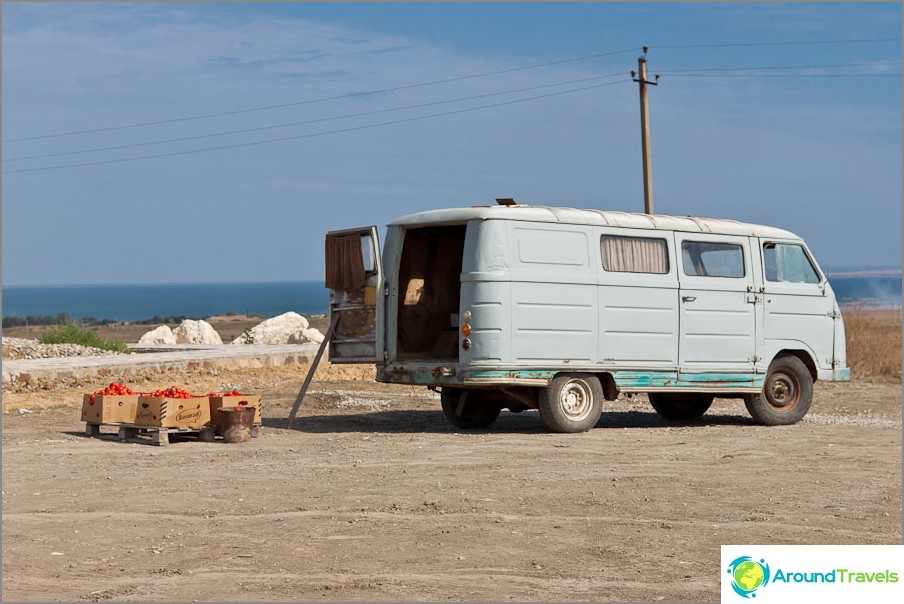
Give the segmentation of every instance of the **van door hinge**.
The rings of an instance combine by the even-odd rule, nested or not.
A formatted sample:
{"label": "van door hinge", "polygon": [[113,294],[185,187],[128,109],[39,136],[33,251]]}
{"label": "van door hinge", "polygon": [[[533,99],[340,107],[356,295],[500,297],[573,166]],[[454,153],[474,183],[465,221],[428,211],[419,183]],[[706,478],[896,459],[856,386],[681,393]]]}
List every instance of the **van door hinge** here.
{"label": "van door hinge", "polygon": [[758,356],[752,356],[748,357],[748,362],[757,363],[762,362],[762,357]]}
{"label": "van door hinge", "polygon": [[833,310],[828,312],[827,311],[827,316],[833,318],[839,318],[841,317],[841,313],[837,311]]}

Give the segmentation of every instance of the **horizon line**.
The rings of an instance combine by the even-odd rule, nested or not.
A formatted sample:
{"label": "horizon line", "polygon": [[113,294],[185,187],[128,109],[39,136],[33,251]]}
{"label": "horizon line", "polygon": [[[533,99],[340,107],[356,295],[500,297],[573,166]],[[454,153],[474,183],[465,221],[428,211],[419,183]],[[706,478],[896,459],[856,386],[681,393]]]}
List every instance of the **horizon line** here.
{"label": "horizon line", "polygon": [[9,284],[3,283],[0,287],[5,288],[39,288],[43,287],[54,288],[95,287],[112,287],[151,286],[188,285],[249,285],[272,284],[309,283],[325,283],[324,279],[316,280],[318,279],[303,280],[298,280],[249,281],[183,281],[161,282],[103,283],[104,282],[81,283],[53,284]]}

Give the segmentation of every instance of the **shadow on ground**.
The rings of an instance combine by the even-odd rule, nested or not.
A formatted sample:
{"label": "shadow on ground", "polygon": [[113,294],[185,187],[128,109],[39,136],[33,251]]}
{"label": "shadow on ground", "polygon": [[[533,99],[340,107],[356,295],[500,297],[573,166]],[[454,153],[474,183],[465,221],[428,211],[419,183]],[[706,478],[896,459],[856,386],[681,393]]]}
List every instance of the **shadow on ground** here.
{"label": "shadow on ground", "polygon": [[[517,414],[504,411],[496,422],[488,428],[479,430],[462,430],[451,425],[439,410],[387,410],[369,413],[332,415],[298,415],[291,429],[303,432],[316,433],[362,432],[369,433],[513,433],[532,434],[549,432],[536,411],[527,411]],[[653,412],[623,411],[612,411],[603,413],[595,429],[690,427],[702,428],[721,425],[753,425],[751,418],[735,415],[706,415],[699,420],[688,422],[668,422]],[[264,427],[288,429],[288,418],[263,418]]]}

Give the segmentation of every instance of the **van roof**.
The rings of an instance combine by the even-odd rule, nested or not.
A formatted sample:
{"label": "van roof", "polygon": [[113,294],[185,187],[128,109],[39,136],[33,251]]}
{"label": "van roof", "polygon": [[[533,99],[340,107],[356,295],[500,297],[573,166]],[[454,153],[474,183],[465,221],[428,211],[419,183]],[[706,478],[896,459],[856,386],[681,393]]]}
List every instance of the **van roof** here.
{"label": "van roof", "polygon": [[432,210],[402,216],[388,224],[398,226],[422,226],[437,224],[463,223],[472,220],[486,220],[497,219],[619,227],[624,228],[657,229],[686,232],[697,232],[800,240],[799,236],[783,229],[731,220],[699,217],[679,217],[664,215],[652,215],[590,209],[523,205],[519,204],[510,206],[478,206]]}

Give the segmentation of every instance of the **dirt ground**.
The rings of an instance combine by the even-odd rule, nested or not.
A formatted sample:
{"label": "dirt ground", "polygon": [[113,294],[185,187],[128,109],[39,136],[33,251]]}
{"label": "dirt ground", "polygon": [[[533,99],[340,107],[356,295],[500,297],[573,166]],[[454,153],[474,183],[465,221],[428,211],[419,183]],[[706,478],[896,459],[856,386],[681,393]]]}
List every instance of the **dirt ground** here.
{"label": "dirt ground", "polygon": [[241,446],[183,440],[166,447],[83,436],[76,388],[4,394],[2,442],[2,595],[5,600],[127,601],[394,600],[718,600],[721,543],[886,544],[901,543],[901,382],[888,380],[818,385],[811,414],[794,427],[753,426],[740,400],[718,400],[702,421],[671,426],[657,417],[642,396],[609,403],[597,427],[585,434],[565,435],[548,433],[536,412],[504,413],[490,430],[457,431],[444,420],[436,396],[423,389],[375,384],[371,368],[323,368],[293,430],[284,421],[306,369],[281,367],[202,374],[167,374],[156,377],[157,388],[176,384],[198,393],[228,385],[264,394],[265,427],[260,437]]}

